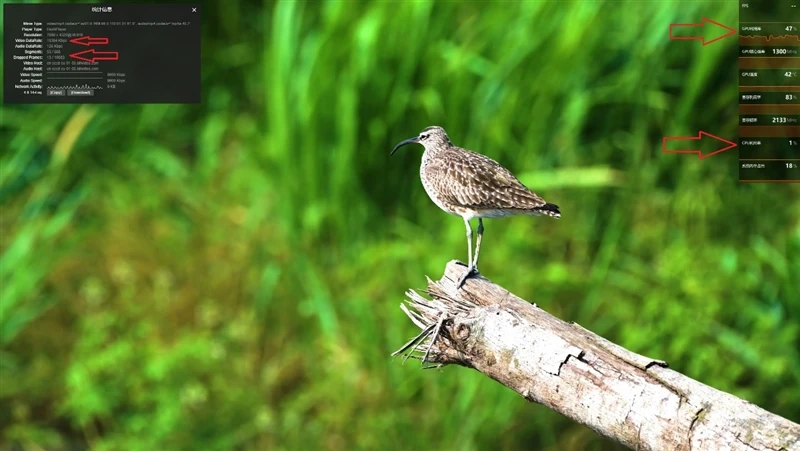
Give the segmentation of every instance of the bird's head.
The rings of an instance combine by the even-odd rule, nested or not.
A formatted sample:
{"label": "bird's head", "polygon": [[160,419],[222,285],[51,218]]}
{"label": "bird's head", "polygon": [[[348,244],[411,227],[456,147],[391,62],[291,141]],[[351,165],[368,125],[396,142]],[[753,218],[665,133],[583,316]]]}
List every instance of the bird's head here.
{"label": "bird's head", "polygon": [[416,137],[404,140],[395,146],[390,155],[393,155],[399,148],[408,144],[417,143],[423,145],[426,150],[435,149],[452,145],[449,138],[443,128],[438,126],[431,126],[426,128]]}

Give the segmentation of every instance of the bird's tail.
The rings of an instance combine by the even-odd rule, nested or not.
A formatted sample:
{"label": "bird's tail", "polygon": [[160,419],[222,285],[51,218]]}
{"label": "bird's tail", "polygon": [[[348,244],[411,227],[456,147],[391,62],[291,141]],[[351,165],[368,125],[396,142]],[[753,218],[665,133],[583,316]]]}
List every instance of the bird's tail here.
{"label": "bird's tail", "polygon": [[560,218],[561,214],[557,205],[551,203],[547,203],[542,206],[533,210],[539,214],[549,216],[555,218]]}

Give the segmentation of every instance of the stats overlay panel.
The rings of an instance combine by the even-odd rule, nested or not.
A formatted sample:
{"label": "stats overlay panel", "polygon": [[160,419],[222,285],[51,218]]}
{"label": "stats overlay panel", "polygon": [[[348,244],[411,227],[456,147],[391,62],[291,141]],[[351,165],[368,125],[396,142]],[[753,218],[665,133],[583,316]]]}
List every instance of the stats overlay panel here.
{"label": "stats overlay panel", "polygon": [[4,103],[199,103],[201,99],[201,31],[200,4],[158,4],[152,3],[130,4],[4,4],[4,52],[3,63]]}
{"label": "stats overlay panel", "polygon": [[800,182],[800,38],[797,33],[800,26],[800,0],[740,0],[739,17],[739,182]]}

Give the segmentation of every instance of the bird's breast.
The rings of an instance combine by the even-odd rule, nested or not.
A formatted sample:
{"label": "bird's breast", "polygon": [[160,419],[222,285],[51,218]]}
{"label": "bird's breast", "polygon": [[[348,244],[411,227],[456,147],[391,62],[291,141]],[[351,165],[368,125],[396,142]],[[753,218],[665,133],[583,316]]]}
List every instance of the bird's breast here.
{"label": "bird's breast", "polygon": [[424,158],[420,170],[420,178],[423,186],[428,196],[439,208],[448,213],[455,215],[461,216],[462,214],[454,209],[454,206],[448,204],[443,198],[441,194],[441,184],[445,182],[441,180],[436,180],[426,171],[427,161]]}

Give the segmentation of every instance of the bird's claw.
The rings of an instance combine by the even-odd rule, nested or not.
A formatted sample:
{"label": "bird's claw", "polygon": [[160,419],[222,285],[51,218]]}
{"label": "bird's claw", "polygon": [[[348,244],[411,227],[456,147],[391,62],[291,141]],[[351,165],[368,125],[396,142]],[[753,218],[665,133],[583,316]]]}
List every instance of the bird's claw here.
{"label": "bird's claw", "polygon": [[477,275],[479,274],[477,267],[475,266],[469,265],[466,270],[462,276],[459,280],[457,285],[457,289],[461,289],[465,282],[470,276]]}

